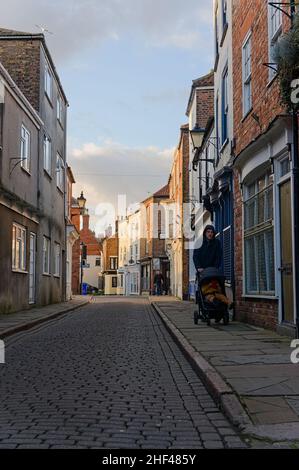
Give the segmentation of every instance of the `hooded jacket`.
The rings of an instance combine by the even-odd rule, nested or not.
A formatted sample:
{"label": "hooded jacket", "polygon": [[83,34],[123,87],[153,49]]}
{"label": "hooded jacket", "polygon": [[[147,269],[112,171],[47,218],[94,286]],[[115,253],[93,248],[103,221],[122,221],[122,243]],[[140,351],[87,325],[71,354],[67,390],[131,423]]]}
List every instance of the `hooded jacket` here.
{"label": "hooded jacket", "polygon": [[[219,239],[218,241],[215,237],[216,234],[215,229],[211,224],[205,227],[203,234],[203,242],[201,247],[194,250],[193,255],[193,261],[196,269],[204,269],[210,267],[214,267],[218,269],[221,267],[222,261],[222,249]],[[209,229],[213,230],[214,234],[214,238],[211,240],[206,239],[206,231]]]}

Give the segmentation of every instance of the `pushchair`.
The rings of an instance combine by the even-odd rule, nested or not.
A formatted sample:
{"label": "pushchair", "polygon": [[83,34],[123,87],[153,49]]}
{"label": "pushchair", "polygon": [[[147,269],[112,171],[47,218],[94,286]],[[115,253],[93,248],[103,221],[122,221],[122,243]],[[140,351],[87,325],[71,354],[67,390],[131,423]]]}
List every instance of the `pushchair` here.
{"label": "pushchair", "polygon": [[211,319],[215,319],[219,323],[222,319],[224,325],[228,325],[229,321],[229,317],[228,306],[224,303],[218,300],[214,300],[213,302],[206,301],[202,292],[202,288],[203,284],[210,280],[214,279],[217,280],[221,288],[222,293],[225,295],[225,278],[221,272],[217,269],[212,267],[210,268],[206,268],[202,273],[197,275],[197,289],[196,298],[198,309],[194,311],[194,323],[198,324],[199,319],[207,323],[209,327],[211,323]]}

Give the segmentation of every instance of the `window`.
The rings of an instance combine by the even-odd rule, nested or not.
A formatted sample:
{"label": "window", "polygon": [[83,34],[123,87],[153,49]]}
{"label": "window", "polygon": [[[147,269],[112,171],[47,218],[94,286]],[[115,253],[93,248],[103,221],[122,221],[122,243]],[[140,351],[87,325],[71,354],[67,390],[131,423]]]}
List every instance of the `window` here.
{"label": "window", "polygon": [[60,244],[56,243],[55,242],[54,248],[55,246],[55,264],[54,275],[56,276],[60,276],[61,257],[61,249]]}
{"label": "window", "polygon": [[63,121],[63,103],[60,95],[58,95],[57,100],[57,119],[62,125]]}
{"label": "window", "polygon": [[244,235],[245,257],[245,293],[259,295],[273,295],[275,290],[274,259],[274,242],[273,219],[273,177],[269,171],[245,188],[246,192],[244,207]]}
{"label": "window", "polygon": [[117,277],[112,277],[112,288],[117,288]]}
{"label": "window", "polygon": [[222,144],[224,144],[228,138],[228,69],[226,68],[222,78]]}
{"label": "window", "polygon": [[227,18],[227,0],[222,0],[222,11],[223,27],[223,31],[224,31],[228,23]]}
{"label": "window", "polygon": [[43,274],[50,274],[50,239],[44,236],[43,239]]}
{"label": "window", "polygon": [[[274,50],[278,40],[282,32],[282,11],[272,5],[268,5],[268,23],[269,45],[269,61],[271,64],[275,63],[274,56]],[[276,75],[275,70],[269,68],[269,80],[273,79]]]}
{"label": "window", "polygon": [[95,266],[101,266],[101,258],[96,258],[95,262]]}
{"label": "window", "polygon": [[47,136],[44,136],[44,169],[51,175],[52,152],[52,148],[51,141]]}
{"label": "window", "polygon": [[56,169],[56,183],[58,188],[63,192],[64,190],[64,163],[62,157],[57,152]]}
{"label": "window", "polygon": [[45,92],[50,100],[52,100],[52,76],[48,65],[46,63],[45,70]]}
{"label": "window", "polygon": [[118,268],[117,264],[118,264],[117,262],[118,258],[116,257],[110,257],[110,269],[115,270]]}
{"label": "window", "polygon": [[219,53],[219,43],[218,26],[218,5],[216,6],[215,17],[215,24],[214,28],[215,38],[215,54],[216,58],[218,57]]}
{"label": "window", "polygon": [[22,125],[21,130],[21,149],[20,153],[21,161],[21,167],[25,169],[25,170],[29,172],[30,170],[30,159],[31,161],[30,154],[30,150],[31,152],[30,145],[30,133],[24,125]]}
{"label": "window", "polygon": [[290,161],[288,157],[286,158],[280,162],[280,176],[282,177],[286,175],[290,172]]}
{"label": "window", "polygon": [[12,231],[12,269],[16,270],[25,271],[26,269],[26,228],[17,224],[13,224]]}
{"label": "window", "polygon": [[245,116],[250,110],[252,106],[252,98],[251,75],[251,34],[245,41],[242,50],[242,64],[243,86],[243,115]]}

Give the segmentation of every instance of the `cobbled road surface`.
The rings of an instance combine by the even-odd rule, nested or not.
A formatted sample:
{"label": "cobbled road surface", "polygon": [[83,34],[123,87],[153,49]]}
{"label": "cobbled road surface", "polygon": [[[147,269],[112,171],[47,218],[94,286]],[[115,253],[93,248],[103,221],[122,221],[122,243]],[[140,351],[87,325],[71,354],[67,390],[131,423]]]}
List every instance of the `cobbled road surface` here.
{"label": "cobbled road surface", "polygon": [[161,449],[242,448],[247,447],[214,403],[204,386],[166,330],[159,317],[144,298],[127,299],[116,298],[99,298],[87,306],[28,331],[17,334],[6,340],[6,364],[0,364],[0,448],[84,448]]}

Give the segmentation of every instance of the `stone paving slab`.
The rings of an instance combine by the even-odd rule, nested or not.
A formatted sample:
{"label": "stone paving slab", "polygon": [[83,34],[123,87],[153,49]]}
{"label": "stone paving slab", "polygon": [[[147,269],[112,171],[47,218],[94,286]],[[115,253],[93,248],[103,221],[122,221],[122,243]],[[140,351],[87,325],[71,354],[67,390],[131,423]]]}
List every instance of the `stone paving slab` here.
{"label": "stone paving slab", "polygon": [[0,338],[4,338],[23,330],[38,325],[38,324],[56,317],[60,315],[76,309],[88,304],[92,299],[88,296],[74,296],[73,299],[67,302],[53,304],[43,307],[38,307],[23,311],[7,314],[0,315]]}
{"label": "stone paving slab", "polygon": [[[284,439],[299,439],[299,364],[291,364],[290,357],[292,350],[290,346],[290,338],[280,336],[274,332],[253,326],[237,322],[233,322],[226,326],[212,323],[211,328],[201,322],[195,326],[193,320],[194,304],[187,302],[155,302],[158,308],[165,315],[166,321],[175,326],[186,342],[211,365],[233,392],[250,418],[252,426],[245,425],[244,429],[259,438],[279,439],[283,443]],[[231,411],[230,399],[232,395],[227,394],[227,416]],[[285,435],[273,431],[273,426],[279,426]],[[288,433],[287,426],[291,429]]]}
{"label": "stone paving slab", "polygon": [[250,397],[243,400],[246,407],[249,412],[252,419],[255,424],[275,424],[298,421],[298,416],[283,397]]}

